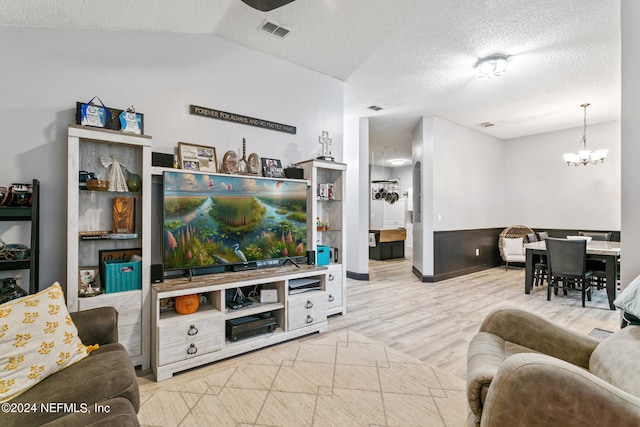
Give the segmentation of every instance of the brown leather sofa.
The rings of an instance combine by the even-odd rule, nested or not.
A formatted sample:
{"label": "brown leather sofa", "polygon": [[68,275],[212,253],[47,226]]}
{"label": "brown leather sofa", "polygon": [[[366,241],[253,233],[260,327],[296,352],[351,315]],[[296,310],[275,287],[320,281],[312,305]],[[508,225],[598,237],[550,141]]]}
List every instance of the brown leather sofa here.
{"label": "brown leather sofa", "polygon": [[640,370],[638,360],[640,353],[640,326],[629,326],[601,341],[577,334],[529,312],[513,308],[501,308],[489,313],[469,345],[467,363],[467,385],[469,409],[468,426],[623,426],[640,425]]}
{"label": "brown leather sofa", "polygon": [[4,404],[8,407],[23,408],[15,412],[0,411],[0,425],[21,427],[42,425],[51,426],[139,426],[137,416],[140,400],[137,378],[130,357],[122,345],[118,343],[117,319],[119,313],[112,307],[103,307],[70,314],[78,330],[80,339],[86,344],[99,344],[99,348],[80,361],[48,377],[27,391]]}

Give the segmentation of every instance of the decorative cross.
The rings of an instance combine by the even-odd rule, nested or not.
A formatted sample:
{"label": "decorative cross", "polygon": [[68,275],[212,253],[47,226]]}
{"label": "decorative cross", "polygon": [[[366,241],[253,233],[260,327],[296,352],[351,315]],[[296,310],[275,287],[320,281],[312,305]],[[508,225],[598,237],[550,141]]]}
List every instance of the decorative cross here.
{"label": "decorative cross", "polygon": [[328,132],[323,130],[322,134],[319,138],[319,143],[323,145],[322,152],[322,156],[325,157],[332,157],[332,153],[331,149],[332,143],[332,139],[328,137],[330,136]]}

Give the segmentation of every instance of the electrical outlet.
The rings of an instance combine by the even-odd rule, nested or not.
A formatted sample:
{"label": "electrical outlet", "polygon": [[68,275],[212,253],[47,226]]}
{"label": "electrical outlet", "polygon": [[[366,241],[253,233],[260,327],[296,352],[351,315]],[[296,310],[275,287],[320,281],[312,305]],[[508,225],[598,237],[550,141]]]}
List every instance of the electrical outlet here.
{"label": "electrical outlet", "polygon": [[479,256],[479,250],[480,249],[476,248],[475,253],[476,256]]}

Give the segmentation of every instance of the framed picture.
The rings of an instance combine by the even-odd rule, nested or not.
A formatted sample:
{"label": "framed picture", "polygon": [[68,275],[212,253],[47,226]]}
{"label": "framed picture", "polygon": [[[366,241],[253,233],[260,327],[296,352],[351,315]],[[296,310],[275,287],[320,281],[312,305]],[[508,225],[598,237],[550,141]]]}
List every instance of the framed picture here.
{"label": "framed picture", "polygon": [[278,159],[261,158],[263,176],[268,177],[281,178],[285,177],[284,171],[281,165],[281,161]]}
{"label": "framed picture", "polygon": [[88,267],[79,267],[79,271],[78,294],[79,297],[88,297],[98,295],[102,292],[100,288],[100,281],[99,268],[96,266],[92,266]]}
{"label": "framed picture", "polygon": [[142,256],[142,248],[128,248],[126,249],[115,249],[101,250],[98,252],[99,256],[99,276],[101,283],[105,283],[104,280],[105,270],[104,265],[104,261],[111,260],[129,260],[132,255]]}
{"label": "framed picture", "polygon": [[211,147],[192,144],[184,142],[179,142],[178,147],[180,166],[181,169],[215,173],[219,172],[216,151],[215,147]]}
{"label": "framed picture", "polygon": [[135,233],[135,197],[125,197],[117,196],[113,198],[113,233]]}

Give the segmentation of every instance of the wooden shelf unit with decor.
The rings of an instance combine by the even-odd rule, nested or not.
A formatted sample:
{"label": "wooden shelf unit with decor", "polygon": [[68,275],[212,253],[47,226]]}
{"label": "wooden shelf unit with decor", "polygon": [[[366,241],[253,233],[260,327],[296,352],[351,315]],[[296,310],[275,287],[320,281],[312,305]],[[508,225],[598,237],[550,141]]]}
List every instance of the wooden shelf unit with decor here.
{"label": "wooden shelf unit with decor", "polygon": [[[32,185],[31,206],[0,206],[0,221],[7,222],[29,222],[30,226],[30,234],[29,239],[30,243],[29,252],[29,257],[24,259],[0,260],[0,271],[10,271],[29,270],[29,288],[24,290],[31,294],[37,293],[39,284],[39,221],[40,199],[40,185],[39,180],[33,178]],[[10,194],[5,197],[10,197]]]}
{"label": "wooden shelf unit with decor", "polygon": [[[308,249],[315,251],[318,255],[318,245],[328,246],[331,250],[328,264],[327,293],[327,309],[328,315],[339,314],[346,314],[346,235],[345,231],[346,221],[345,201],[346,197],[346,164],[332,161],[313,159],[297,163],[304,170],[304,179],[309,180],[311,188],[308,194],[308,210],[307,214],[309,219],[308,240]],[[318,224],[312,222],[317,220]]]}
{"label": "wooden shelf unit with decor", "polygon": [[[175,373],[316,332],[326,332],[328,327],[326,305],[327,268],[309,265],[273,267],[239,272],[230,272],[166,280],[151,287],[151,335],[152,339],[151,366],[157,382],[169,379]],[[260,289],[268,288],[276,291],[277,300],[263,303],[256,299],[250,306],[234,309],[227,307],[228,293],[234,294],[239,287],[245,295],[260,295]],[[237,339],[229,337],[229,323],[242,324],[243,319],[262,319],[271,324],[268,331],[251,329],[244,331],[245,336]],[[191,314],[179,314],[171,309],[170,299],[197,293],[201,301],[197,310]],[[317,287],[300,293],[291,293],[290,289],[295,287],[299,280],[317,283]]]}
{"label": "wooden shelf unit with decor", "polygon": [[[128,351],[134,364],[146,369],[150,368],[150,311],[149,296],[150,292],[151,202],[151,155],[152,137],[77,125],[68,125],[68,158],[67,239],[67,304],[71,312],[103,306],[113,306],[119,311],[119,341]],[[141,288],[122,292],[106,293],[90,297],[79,297],[79,268],[98,268],[100,261],[99,253],[104,250],[111,250],[123,253],[139,251],[142,259],[140,266]],[[142,177],[141,190],[122,192],[80,189],[79,171],[95,172],[99,179],[108,179],[110,170],[101,163],[101,156],[114,156],[123,162],[127,170]],[[134,197],[134,214],[135,232],[117,236],[112,233],[111,238],[89,239],[88,235],[113,232],[113,211],[114,197]],[[100,283],[103,290],[105,283]]]}

